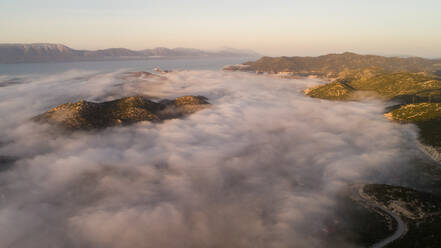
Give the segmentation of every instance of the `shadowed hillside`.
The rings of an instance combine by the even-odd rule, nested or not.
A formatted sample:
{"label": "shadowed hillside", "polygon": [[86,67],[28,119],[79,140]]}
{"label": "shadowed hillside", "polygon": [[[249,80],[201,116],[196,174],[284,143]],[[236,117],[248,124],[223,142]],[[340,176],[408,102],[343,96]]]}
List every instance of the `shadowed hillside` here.
{"label": "shadowed hillside", "polygon": [[372,184],[364,186],[364,192],[379,204],[383,205],[388,209],[401,217],[404,221],[407,228],[406,234],[385,247],[398,247],[402,248],[407,247],[440,247],[441,243],[441,237],[439,233],[441,230],[441,199],[431,194],[414,190],[409,188],[387,185]]}

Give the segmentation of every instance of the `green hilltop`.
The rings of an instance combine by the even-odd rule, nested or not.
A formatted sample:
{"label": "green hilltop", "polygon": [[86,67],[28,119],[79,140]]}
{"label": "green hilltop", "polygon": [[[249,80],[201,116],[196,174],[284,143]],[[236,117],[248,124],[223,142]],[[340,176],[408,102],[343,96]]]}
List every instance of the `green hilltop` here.
{"label": "green hilltop", "polygon": [[333,82],[322,86],[310,89],[306,91],[306,94],[312,97],[330,100],[349,100],[354,99],[354,95],[355,89],[350,86],[346,83],[338,82]]}
{"label": "green hilltop", "polygon": [[437,78],[422,73],[401,72],[397,73],[391,73],[383,74],[366,78],[343,78],[331,83],[310,90],[307,94],[312,97],[334,100],[355,100],[360,97],[360,94],[355,94],[356,92],[360,93],[362,91],[376,94],[378,97],[387,100],[400,100],[408,103],[418,101],[428,101],[440,99],[441,81]]}
{"label": "green hilltop", "polygon": [[404,123],[414,123],[419,127],[420,131],[420,138],[423,143],[429,145],[437,147],[441,147],[441,102],[434,103],[422,102],[424,103],[410,104],[406,104],[402,105],[384,115],[387,117],[387,118]]}
{"label": "green hilltop", "polygon": [[425,103],[409,104],[403,105],[398,108],[391,111],[386,116],[392,118],[390,119],[406,122],[421,122],[438,119],[441,119],[441,103],[431,103],[423,102]]}

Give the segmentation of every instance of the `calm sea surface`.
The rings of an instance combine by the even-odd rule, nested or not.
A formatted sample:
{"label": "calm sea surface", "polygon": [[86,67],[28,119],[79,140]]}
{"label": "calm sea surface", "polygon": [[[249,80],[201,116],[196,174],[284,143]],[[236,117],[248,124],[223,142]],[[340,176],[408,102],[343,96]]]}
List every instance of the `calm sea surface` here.
{"label": "calm sea surface", "polygon": [[98,61],[76,62],[50,63],[39,63],[17,64],[0,64],[0,76],[5,75],[44,74],[52,74],[72,70],[87,70],[105,72],[109,72],[122,69],[127,69],[141,71],[151,71],[156,67],[166,70],[219,70],[225,65],[242,63],[248,61],[256,60],[256,58],[184,58],[166,59],[158,58],[145,60],[113,61]]}

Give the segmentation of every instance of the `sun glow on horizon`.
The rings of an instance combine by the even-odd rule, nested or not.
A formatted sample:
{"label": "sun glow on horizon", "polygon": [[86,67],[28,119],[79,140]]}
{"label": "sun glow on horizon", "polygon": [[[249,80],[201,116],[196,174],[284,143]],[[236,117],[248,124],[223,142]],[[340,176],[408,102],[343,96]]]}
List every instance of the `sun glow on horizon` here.
{"label": "sun glow on horizon", "polygon": [[262,54],[275,56],[284,55],[316,55],[333,52],[351,51],[361,53],[369,53],[395,55],[413,55],[429,57],[441,57],[441,34],[439,30],[441,18],[437,10],[441,9],[441,2],[429,0],[419,1],[370,1],[365,3],[342,1],[281,1],[233,1],[229,0],[215,3],[197,0],[184,2],[175,0],[155,1],[127,0],[123,2],[114,0],[108,1],[91,1],[80,0],[75,2],[48,0],[43,3],[30,0],[17,1],[7,0],[0,3],[0,43],[34,43],[38,42],[61,43],[77,49],[100,49],[114,47],[125,47],[131,49],[143,49],[161,46],[170,47],[192,47],[204,49],[214,49],[226,46],[245,49],[252,49]]}

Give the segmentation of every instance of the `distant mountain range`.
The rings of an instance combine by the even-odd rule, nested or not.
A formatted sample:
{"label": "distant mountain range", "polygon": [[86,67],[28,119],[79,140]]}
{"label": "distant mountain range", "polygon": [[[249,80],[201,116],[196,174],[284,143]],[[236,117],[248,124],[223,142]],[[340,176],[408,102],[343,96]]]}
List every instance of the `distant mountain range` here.
{"label": "distant mountain range", "polygon": [[260,55],[250,50],[240,50],[231,48],[227,48],[217,51],[207,51],[189,48],[176,48],[172,49],[161,47],[136,51],[123,48],[113,48],[93,51],[87,50],[76,50],[61,44],[50,44],[42,43],[40,44],[0,44],[0,63],[6,64],[11,63],[49,62],[91,61],[104,60],[127,60],[146,59],[158,57],[257,57]]}

